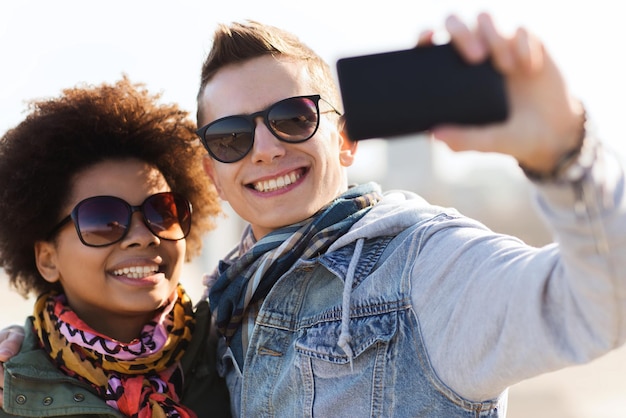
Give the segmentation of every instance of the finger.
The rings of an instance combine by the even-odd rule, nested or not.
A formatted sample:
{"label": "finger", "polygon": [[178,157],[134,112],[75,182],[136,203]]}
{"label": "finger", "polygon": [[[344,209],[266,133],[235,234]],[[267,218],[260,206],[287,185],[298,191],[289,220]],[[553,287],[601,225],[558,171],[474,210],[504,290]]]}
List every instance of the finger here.
{"label": "finger", "polygon": [[14,325],[0,330],[0,362],[5,362],[13,356],[18,353],[24,338],[24,329],[20,326]]}
{"label": "finger", "polygon": [[513,42],[516,61],[518,64],[521,70],[528,74],[532,74],[536,73],[542,69],[544,65],[544,51],[543,44],[533,35],[524,28],[519,28],[516,32]]}
{"label": "finger", "polygon": [[487,58],[488,51],[483,43],[479,38],[476,33],[472,32],[457,16],[452,15],[447,18],[445,23],[446,29],[450,35],[451,42],[463,58],[470,63],[478,63]]}
{"label": "finger", "polygon": [[488,50],[493,64],[501,73],[509,73],[515,70],[515,58],[512,52],[511,41],[503,36],[497,29],[490,15],[483,13],[478,16],[478,27],[477,29],[481,38],[487,44]]}
{"label": "finger", "polygon": [[425,30],[420,33],[418,37],[417,47],[425,46],[429,46],[433,44],[434,31],[429,29],[430,30]]}
{"label": "finger", "polygon": [[432,129],[432,134],[434,138],[443,142],[453,151],[467,151],[469,150],[483,152],[500,152],[503,145],[499,139],[502,135],[501,132],[503,128],[501,125],[492,125],[488,127],[463,126],[453,125],[442,125]]}

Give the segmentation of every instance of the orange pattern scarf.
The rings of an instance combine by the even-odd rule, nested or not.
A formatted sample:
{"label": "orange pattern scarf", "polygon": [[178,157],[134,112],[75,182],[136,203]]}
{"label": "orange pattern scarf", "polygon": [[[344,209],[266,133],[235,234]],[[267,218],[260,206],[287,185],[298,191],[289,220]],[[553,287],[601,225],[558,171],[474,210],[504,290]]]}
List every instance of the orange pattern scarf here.
{"label": "orange pattern scarf", "polygon": [[195,324],[192,303],[182,287],[178,286],[175,299],[156,316],[150,323],[145,325],[139,338],[127,344],[106,337],[85,324],[67,304],[65,295],[52,292],[42,295],[37,299],[34,309],[34,327],[43,348],[60,370],[69,375],[92,385],[100,396],[111,406],[127,416],[141,418],[161,418],[170,417],[195,418],[196,414],[179,403],[179,396],[182,392],[183,376],[179,361],[190,341]]}

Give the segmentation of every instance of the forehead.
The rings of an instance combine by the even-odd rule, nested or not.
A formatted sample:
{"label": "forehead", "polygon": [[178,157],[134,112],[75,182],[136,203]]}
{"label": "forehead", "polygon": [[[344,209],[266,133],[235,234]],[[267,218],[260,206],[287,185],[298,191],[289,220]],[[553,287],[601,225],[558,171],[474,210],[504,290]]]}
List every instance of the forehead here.
{"label": "forehead", "polygon": [[305,66],[302,62],[270,56],[262,56],[237,64],[229,65],[219,70],[209,82],[200,96],[198,125],[201,126],[219,118],[231,115],[252,113],[260,110],[277,101],[294,96],[315,94],[312,88],[311,79]]}
{"label": "forehead", "polygon": [[101,195],[107,195],[119,197],[132,204],[139,204],[147,197],[155,193],[171,190],[161,172],[155,167],[145,162],[135,159],[125,159],[123,160],[109,160],[97,163],[79,172],[74,178],[68,204],[70,208],[86,198]]}

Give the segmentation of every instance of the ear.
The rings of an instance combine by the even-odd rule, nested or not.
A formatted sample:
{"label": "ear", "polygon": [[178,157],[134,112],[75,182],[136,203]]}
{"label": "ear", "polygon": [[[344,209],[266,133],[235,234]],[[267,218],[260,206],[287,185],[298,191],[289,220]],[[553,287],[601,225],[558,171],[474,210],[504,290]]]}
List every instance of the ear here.
{"label": "ear", "polygon": [[214,164],[216,164],[215,160],[208,155],[204,155],[202,162],[205,173],[207,174],[213,183],[217,191],[219,196],[222,200],[227,201],[224,195],[219,178],[216,172]]}
{"label": "ear", "polygon": [[34,246],[35,258],[36,265],[40,273],[45,280],[51,283],[57,282],[60,278],[60,274],[57,265],[57,252],[54,243],[45,241],[37,241]]}
{"label": "ear", "polygon": [[341,119],[339,128],[339,132],[341,139],[340,161],[343,167],[348,167],[353,164],[355,155],[357,151],[358,146],[358,142],[350,139],[345,128],[345,123],[342,116]]}

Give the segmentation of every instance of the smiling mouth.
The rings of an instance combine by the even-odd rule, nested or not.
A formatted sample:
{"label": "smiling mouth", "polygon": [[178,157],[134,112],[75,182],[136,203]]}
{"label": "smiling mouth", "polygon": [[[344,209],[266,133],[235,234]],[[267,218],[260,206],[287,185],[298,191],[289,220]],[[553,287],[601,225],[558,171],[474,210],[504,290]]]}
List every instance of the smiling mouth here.
{"label": "smiling mouth", "polygon": [[302,170],[296,170],[287,174],[270,179],[268,179],[252,183],[251,185],[254,190],[264,193],[274,191],[279,189],[284,188],[296,182],[302,175]]}
{"label": "smiling mouth", "polygon": [[115,276],[122,276],[127,277],[133,279],[140,279],[151,276],[159,272],[159,267],[155,265],[156,266],[136,266],[126,267],[112,271]]}

